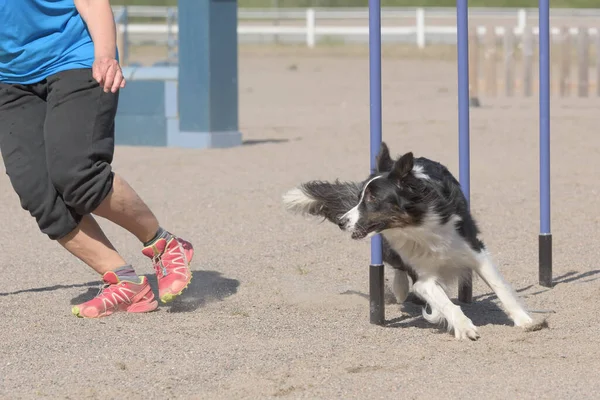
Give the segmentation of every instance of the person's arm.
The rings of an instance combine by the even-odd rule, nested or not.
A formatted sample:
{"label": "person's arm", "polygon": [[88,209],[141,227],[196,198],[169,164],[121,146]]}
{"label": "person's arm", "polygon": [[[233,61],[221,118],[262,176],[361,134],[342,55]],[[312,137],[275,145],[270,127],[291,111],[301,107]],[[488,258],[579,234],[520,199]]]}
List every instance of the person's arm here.
{"label": "person's arm", "polygon": [[119,65],[116,59],[116,28],[112,11],[109,0],[74,0],[75,6],[87,26],[94,44],[94,53],[95,59],[93,69],[93,76],[104,88],[105,92],[112,91],[113,93],[126,85]]}

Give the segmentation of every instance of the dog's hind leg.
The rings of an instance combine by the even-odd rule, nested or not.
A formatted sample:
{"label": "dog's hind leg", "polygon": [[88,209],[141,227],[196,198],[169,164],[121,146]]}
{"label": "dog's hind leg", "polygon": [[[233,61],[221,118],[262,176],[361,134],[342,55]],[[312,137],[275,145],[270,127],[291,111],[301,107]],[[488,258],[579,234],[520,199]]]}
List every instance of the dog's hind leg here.
{"label": "dog's hind leg", "polygon": [[504,279],[500,272],[494,264],[491,258],[484,248],[482,251],[477,254],[477,265],[475,270],[478,274],[495,293],[502,304],[507,314],[514,321],[515,326],[526,327],[533,323],[533,319],[528,314],[525,310],[512,286]]}
{"label": "dog's hind leg", "polygon": [[403,303],[407,299],[410,289],[410,284],[407,272],[398,269],[394,269],[394,278],[392,286],[392,290],[396,299],[399,304]]}
{"label": "dog's hind leg", "polygon": [[431,322],[440,318],[440,314],[446,319],[448,326],[448,330],[454,329],[454,334],[457,339],[468,339],[475,340],[479,338],[477,329],[470,319],[462,312],[461,308],[452,302],[445,291],[434,278],[417,279],[413,286],[413,292],[426,301],[432,310],[431,315],[427,316],[424,308],[423,313],[424,318]]}

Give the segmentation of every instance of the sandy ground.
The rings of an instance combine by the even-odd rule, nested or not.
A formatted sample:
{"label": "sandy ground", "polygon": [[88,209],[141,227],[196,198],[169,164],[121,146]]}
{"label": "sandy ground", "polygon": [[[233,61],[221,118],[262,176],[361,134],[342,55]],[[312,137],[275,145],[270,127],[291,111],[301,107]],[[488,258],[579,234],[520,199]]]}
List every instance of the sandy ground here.
{"label": "sandy ground", "polygon": [[[484,99],[482,108],[472,110],[472,208],[500,270],[521,294],[530,310],[548,309],[548,329],[527,333],[511,326],[490,290],[477,278],[474,283],[474,303],[462,307],[483,336],[478,342],[456,341],[452,335],[423,321],[418,306],[388,304],[384,328],[368,323],[369,242],[353,242],[332,225],[287,214],[281,204],[281,194],[301,181],[313,179],[362,179],[368,171],[368,63],[365,57],[331,57],[271,56],[262,54],[240,58],[240,123],[246,143],[238,148],[206,150],[118,147],[114,167],[138,190],[167,228],[193,241],[198,252],[192,266],[196,276],[187,292],[177,303],[143,315],[117,314],[99,321],[73,318],[69,308],[97,293],[99,277],[37,231],[34,221],[21,207],[2,169],[0,179],[2,250],[0,254],[0,398],[121,398],[250,399],[267,398],[354,399],[405,398],[500,399],[595,398],[600,388],[600,301],[598,253],[600,144],[598,137],[600,99],[552,99],[552,190],[555,287],[548,289],[537,285],[538,189],[538,107],[536,98]],[[439,160],[457,174],[456,65],[449,61],[383,60],[384,137],[394,153],[408,151]],[[102,220],[108,236],[139,272],[152,276],[151,267],[133,236]]]}

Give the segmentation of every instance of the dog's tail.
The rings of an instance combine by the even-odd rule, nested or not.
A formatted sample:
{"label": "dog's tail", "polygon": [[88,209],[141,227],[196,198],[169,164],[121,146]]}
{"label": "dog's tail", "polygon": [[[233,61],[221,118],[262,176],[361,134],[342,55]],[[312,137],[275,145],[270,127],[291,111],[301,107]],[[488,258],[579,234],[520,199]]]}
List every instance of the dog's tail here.
{"label": "dog's tail", "polygon": [[438,310],[431,309],[430,313],[427,312],[427,308],[423,306],[422,310],[422,314],[423,318],[434,325],[441,324],[444,322],[444,317],[442,313]]}
{"label": "dog's tail", "polygon": [[355,206],[358,202],[361,188],[359,184],[352,182],[341,182],[337,179],[335,182],[315,181],[306,182],[284,194],[283,198],[283,202],[287,210],[293,213],[304,215],[319,216],[336,224],[339,218]]}

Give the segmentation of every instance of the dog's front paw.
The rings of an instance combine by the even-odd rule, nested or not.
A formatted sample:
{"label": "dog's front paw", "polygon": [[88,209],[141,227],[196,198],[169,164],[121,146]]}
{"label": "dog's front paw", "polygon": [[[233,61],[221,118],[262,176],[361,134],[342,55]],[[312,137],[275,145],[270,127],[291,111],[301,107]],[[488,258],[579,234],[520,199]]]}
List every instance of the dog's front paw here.
{"label": "dog's front paw", "polygon": [[455,322],[453,327],[454,331],[455,338],[461,340],[468,339],[473,340],[477,340],[480,336],[475,325],[474,325],[470,319],[463,314],[455,318]]}
{"label": "dog's front paw", "polygon": [[513,316],[513,320],[516,327],[520,327],[525,328],[533,324],[534,322],[532,318],[524,311]]}
{"label": "dog's front paw", "polygon": [[523,325],[518,325],[526,332],[532,332],[547,328],[549,328],[548,322],[546,317],[542,317],[544,318],[538,319],[539,318],[533,319],[530,318],[530,322]]}

